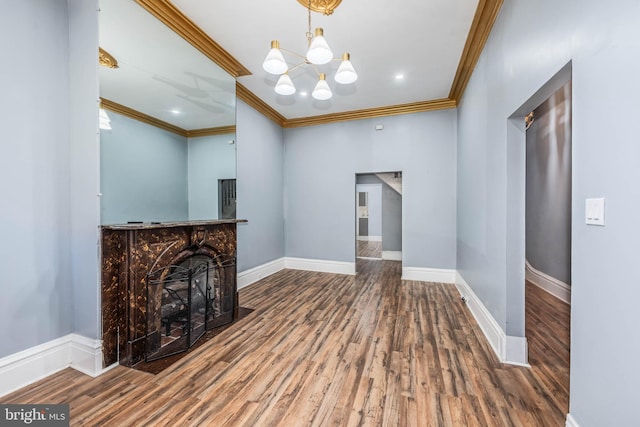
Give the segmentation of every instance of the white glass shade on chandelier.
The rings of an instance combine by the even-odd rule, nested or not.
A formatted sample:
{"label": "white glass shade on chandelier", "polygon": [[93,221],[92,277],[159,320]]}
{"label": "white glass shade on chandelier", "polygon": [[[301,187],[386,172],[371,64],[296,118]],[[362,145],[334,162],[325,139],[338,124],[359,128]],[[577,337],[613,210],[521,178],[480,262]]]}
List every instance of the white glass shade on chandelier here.
{"label": "white glass shade on chandelier", "polygon": [[350,60],[350,53],[343,53],[342,61],[334,77],[335,81],[341,84],[351,84],[357,80],[358,76]]}
{"label": "white glass shade on chandelier", "polygon": [[316,28],[315,33],[315,37],[313,38],[306,55],[307,60],[313,64],[317,65],[321,65],[329,63],[333,58],[333,53],[330,48],[323,35],[323,28]]}
{"label": "white glass shade on chandelier", "polygon": [[313,98],[320,100],[327,100],[332,97],[332,93],[326,81],[326,75],[322,72],[319,77],[319,80],[314,89],[312,93]]}
{"label": "white glass shade on chandelier", "polygon": [[[296,88],[289,74],[293,70],[305,65],[312,65],[318,73],[319,79],[312,93],[313,98],[320,100],[329,100],[332,96],[332,92],[326,80],[326,74],[319,72],[316,66],[327,64],[334,60],[340,60],[341,63],[334,77],[335,81],[340,84],[350,84],[356,81],[358,76],[351,62],[349,53],[344,53],[341,58],[334,58],[333,53],[330,48],[324,37],[322,28],[316,28],[314,37],[309,41],[309,48],[305,56],[299,55],[285,50],[284,52],[300,58],[304,61],[290,68],[285,60],[277,40],[271,41],[271,48],[263,63],[263,69],[271,74],[280,75],[275,87],[275,92],[280,95],[292,95],[296,92]],[[308,37],[312,37],[309,33]]]}
{"label": "white glass shade on chandelier", "polygon": [[280,50],[278,40],[271,41],[271,48],[264,61],[263,66],[264,70],[272,74],[280,75],[287,72],[288,66]]}
{"label": "white glass shade on chandelier", "polygon": [[295,93],[296,89],[289,75],[285,72],[286,73],[281,75],[275,87],[275,92],[281,95],[291,95]]}

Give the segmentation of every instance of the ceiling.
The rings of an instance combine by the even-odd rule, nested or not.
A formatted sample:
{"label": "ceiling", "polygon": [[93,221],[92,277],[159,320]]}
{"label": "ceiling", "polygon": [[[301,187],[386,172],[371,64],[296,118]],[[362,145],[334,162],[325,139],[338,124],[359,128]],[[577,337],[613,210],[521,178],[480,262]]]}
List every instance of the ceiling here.
{"label": "ceiling", "polygon": [[[139,16],[142,8],[125,16],[120,13],[111,25],[119,35],[121,45],[127,41],[126,28],[138,35],[146,34],[153,39],[153,30],[161,20],[238,80],[238,97],[286,128],[327,122],[455,107],[471,73],[503,0],[405,0],[401,2],[382,0],[342,0],[332,15],[326,16],[312,11],[312,28],[322,27],[326,38],[336,57],[348,51],[359,76],[355,84],[339,85],[331,79],[340,62],[334,61],[321,67],[334,94],[329,101],[318,101],[309,96],[318,78],[311,66],[303,66],[290,73],[298,92],[291,96],[278,95],[273,91],[278,76],[271,75],[262,69],[262,62],[270,47],[270,41],[278,39],[282,48],[304,55],[307,43],[308,10],[296,0],[281,0],[246,2],[235,0],[134,0],[156,16],[156,23],[151,23]],[[101,9],[110,4],[126,2],[134,6],[133,0],[101,0]],[[103,48],[110,50],[103,43],[103,13],[101,17],[100,43]],[[187,60],[180,56],[171,60],[178,65]],[[285,58],[293,66],[297,60],[285,54]],[[149,52],[144,52],[137,57],[142,60]],[[206,73],[199,76],[217,77]]]}
{"label": "ceiling", "polygon": [[119,68],[99,67],[100,96],[107,101],[108,108],[113,109],[113,104],[126,107],[178,128],[178,132],[199,129],[227,126],[235,124],[236,82],[228,73],[132,0],[101,0],[100,5],[100,18],[99,34],[100,46],[116,59]]}

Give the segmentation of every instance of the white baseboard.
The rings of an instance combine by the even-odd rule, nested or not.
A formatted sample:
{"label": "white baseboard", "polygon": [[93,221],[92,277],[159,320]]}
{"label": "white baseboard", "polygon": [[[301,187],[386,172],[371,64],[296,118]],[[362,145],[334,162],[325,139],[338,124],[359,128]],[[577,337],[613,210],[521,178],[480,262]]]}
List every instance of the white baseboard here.
{"label": "white baseboard", "polygon": [[402,280],[420,281],[442,283],[455,283],[455,277],[456,271],[448,269],[425,268],[409,267],[403,267],[402,274]]}
{"label": "white baseboard", "polygon": [[528,343],[526,337],[521,337],[505,335],[506,339],[505,352],[505,356],[502,362],[514,365],[529,367],[528,360]]}
{"label": "white baseboard", "polygon": [[571,289],[569,285],[542,272],[536,269],[526,260],[525,277],[527,280],[559,299],[568,304],[570,304],[571,298]]}
{"label": "white baseboard", "polygon": [[528,350],[526,337],[521,337],[507,336],[495,319],[459,273],[455,272],[455,283],[461,297],[465,298],[466,303],[479,326],[498,358],[503,363],[529,367],[528,360]]}
{"label": "white baseboard", "polygon": [[285,268],[290,269],[312,271],[339,274],[355,275],[356,271],[355,262],[347,262],[323,260],[309,259],[285,257]]}
{"label": "white baseboard", "polygon": [[70,337],[71,359],[71,367],[87,375],[94,377],[98,376],[103,372],[102,363],[102,344],[101,340],[93,340],[77,334],[71,334]]}
{"label": "white baseboard", "polygon": [[402,261],[402,251],[382,251],[382,255],[381,255],[383,260]]}
{"label": "white baseboard", "polygon": [[238,272],[237,283],[238,289],[240,289],[258,281],[285,268],[285,258],[280,258],[269,262],[244,271],[239,273]]}
{"label": "white baseboard", "polygon": [[370,241],[381,242],[382,240],[382,236],[356,236],[358,241]]}
{"label": "white baseboard", "polygon": [[565,427],[580,427],[576,420],[573,418],[571,414],[567,414]]}
{"label": "white baseboard", "polygon": [[102,349],[100,340],[92,340],[76,334],[70,334],[5,357],[0,359],[0,397],[5,395],[69,367],[94,377],[105,371],[102,367]]}
{"label": "white baseboard", "polygon": [[30,348],[0,359],[0,396],[5,395],[48,376],[54,373],[62,370],[70,366],[71,359],[69,341],[69,337],[62,337]]}

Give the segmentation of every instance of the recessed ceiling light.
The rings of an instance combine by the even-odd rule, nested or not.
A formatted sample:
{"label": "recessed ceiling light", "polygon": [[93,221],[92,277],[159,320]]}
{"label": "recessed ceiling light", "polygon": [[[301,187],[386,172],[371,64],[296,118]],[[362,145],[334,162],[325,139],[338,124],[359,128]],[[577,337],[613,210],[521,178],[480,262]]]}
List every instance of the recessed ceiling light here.
{"label": "recessed ceiling light", "polygon": [[172,113],[178,115],[176,114],[181,114],[181,112],[179,110],[175,109],[174,109],[170,111]]}
{"label": "recessed ceiling light", "polygon": [[404,74],[400,73],[398,74],[396,74],[395,77],[396,80],[403,80],[404,78]]}

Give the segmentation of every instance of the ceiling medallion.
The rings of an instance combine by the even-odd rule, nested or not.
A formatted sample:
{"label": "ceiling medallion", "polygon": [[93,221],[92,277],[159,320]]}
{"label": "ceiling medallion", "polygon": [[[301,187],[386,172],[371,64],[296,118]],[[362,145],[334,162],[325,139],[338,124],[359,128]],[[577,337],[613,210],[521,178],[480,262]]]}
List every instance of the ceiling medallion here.
{"label": "ceiling medallion", "polygon": [[99,48],[99,65],[114,69],[119,68],[117,60],[110,54],[106,51],[100,47]]}
{"label": "ceiling medallion", "polygon": [[325,14],[323,15],[331,15],[341,2],[343,0],[311,0],[309,3],[309,0],[298,0],[298,2],[306,8],[309,7],[312,11]]}

